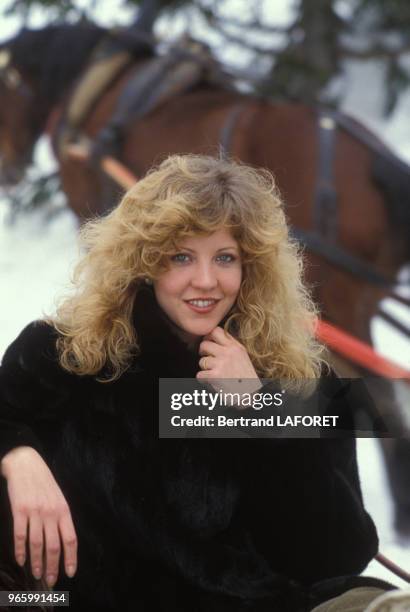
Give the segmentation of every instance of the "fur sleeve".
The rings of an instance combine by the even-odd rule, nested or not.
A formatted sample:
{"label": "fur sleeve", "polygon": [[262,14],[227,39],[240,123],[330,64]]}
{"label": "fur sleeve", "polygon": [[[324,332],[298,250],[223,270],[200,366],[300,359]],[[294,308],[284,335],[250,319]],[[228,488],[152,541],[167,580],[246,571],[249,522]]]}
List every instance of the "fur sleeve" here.
{"label": "fur sleeve", "polygon": [[25,327],[21,333],[7,349],[4,355],[0,369],[0,459],[12,449],[18,446],[25,445],[33,447],[41,453],[43,449],[40,432],[46,436],[53,417],[53,405],[57,399],[56,390],[61,388],[61,380],[64,373],[58,366],[55,347],[56,333],[54,329],[43,321],[34,321]]}

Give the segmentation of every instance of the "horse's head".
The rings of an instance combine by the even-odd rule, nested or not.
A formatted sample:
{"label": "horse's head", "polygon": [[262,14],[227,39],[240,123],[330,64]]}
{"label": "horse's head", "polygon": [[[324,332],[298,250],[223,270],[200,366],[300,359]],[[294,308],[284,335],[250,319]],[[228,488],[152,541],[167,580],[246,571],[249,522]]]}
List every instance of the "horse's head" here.
{"label": "horse's head", "polygon": [[31,161],[34,144],[39,134],[35,128],[36,124],[35,118],[38,113],[35,102],[34,90],[19,69],[14,65],[12,53],[6,45],[0,48],[0,184],[16,184],[22,177],[26,168]]}
{"label": "horse's head", "polygon": [[25,169],[31,160],[34,144],[44,130],[49,116],[53,109],[61,104],[74,81],[83,69],[93,49],[107,31],[92,24],[83,24],[51,26],[38,30],[23,29],[13,38],[0,45],[0,183],[15,183],[20,180]]}

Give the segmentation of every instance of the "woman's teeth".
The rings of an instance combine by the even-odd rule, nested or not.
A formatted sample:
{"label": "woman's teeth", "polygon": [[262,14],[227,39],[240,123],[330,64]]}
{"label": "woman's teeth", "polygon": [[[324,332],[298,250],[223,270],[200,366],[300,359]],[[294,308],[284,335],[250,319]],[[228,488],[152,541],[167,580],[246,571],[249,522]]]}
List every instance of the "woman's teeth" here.
{"label": "woman's teeth", "polygon": [[189,303],[195,306],[200,307],[207,307],[211,305],[216,303],[216,300],[190,300]]}

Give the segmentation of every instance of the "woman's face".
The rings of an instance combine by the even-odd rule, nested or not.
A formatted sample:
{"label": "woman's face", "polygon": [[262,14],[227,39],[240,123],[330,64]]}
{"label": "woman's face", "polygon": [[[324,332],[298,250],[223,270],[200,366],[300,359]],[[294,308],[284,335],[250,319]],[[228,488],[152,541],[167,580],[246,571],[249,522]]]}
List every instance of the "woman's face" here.
{"label": "woman's face", "polygon": [[188,340],[194,340],[209,333],[218,325],[234,304],[240,288],[242,277],[242,268],[239,245],[228,230],[221,229],[208,236],[196,236],[185,239],[175,253],[169,257],[169,269],[154,282],[154,290],[158,304],[167,315],[180,329]]}

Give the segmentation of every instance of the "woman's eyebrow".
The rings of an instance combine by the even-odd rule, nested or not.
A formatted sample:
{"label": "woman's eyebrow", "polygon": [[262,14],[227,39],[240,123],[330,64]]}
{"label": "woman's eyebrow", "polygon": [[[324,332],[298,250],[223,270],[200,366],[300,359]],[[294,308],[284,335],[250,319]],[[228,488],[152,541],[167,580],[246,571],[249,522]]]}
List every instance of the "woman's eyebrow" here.
{"label": "woman's eyebrow", "polygon": [[[231,245],[217,249],[216,253],[217,252],[222,251],[230,249],[234,249],[234,250],[238,251],[238,247],[235,245]],[[195,250],[188,247],[181,246],[180,249],[183,250],[189,251],[194,253],[196,252]]]}

